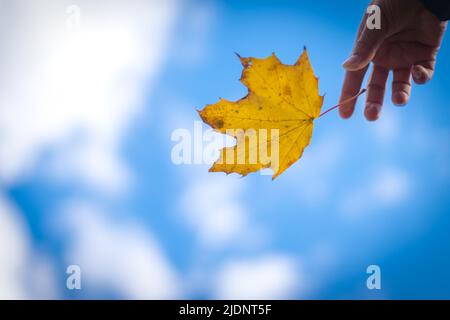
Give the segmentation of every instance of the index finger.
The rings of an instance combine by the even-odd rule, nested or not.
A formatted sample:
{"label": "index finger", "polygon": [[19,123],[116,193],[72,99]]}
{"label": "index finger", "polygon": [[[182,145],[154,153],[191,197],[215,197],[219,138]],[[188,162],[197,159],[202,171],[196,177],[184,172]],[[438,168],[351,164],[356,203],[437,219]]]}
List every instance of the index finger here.
{"label": "index finger", "polygon": [[[369,66],[365,66],[365,67],[359,70],[355,71],[350,71],[346,70],[342,89],[341,94],[339,101],[339,112],[341,117],[345,119],[350,118],[354,111],[354,109],[357,99],[351,100],[344,104],[340,104],[344,101],[354,96],[359,92],[366,72]],[[357,42],[363,31],[366,26],[367,14],[365,12],[358,28],[356,37],[355,42]]]}
{"label": "index finger", "polygon": [[[354,96],[359,93],[365,74],[368,68],[368,65],[362,69],[357,71],[346,71],[343,85],[339,102],[340,103]],[[350,117],[354,113],[354,109],[357,99],[355,99],[350,101],[339,106],[339,112],[342,118],[346,119]]]}

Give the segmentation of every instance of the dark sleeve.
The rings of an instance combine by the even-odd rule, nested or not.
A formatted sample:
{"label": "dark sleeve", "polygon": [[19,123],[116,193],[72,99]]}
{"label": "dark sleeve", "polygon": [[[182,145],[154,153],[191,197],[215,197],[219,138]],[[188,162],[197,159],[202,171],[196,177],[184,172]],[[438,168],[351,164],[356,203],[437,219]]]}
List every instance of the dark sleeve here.
{"label": "dark sleeve", "polygon": [[427,9],[429,10],[437,17],[442,21],[446,21],[450,19],[450,0],[422,0],[422,2]]}

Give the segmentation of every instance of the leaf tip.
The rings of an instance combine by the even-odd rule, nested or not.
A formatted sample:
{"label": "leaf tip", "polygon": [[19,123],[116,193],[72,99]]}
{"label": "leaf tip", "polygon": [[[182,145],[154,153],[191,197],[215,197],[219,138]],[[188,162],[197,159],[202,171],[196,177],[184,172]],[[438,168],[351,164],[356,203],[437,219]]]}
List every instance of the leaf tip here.
{"label": "leaf tip", "polygon": [[234,52],[239,59],[241,63],[244,67],[245,68],[247,68],[249,66],[250,58],[245,58],[241,56],[241,55],[236,52]]}
{"label": "leaf tip", "polygon": [[300,65],[306,61],[307,63],[309,60],[309,59],[306,46],[304,46],[304,48],[301,54],[300,55],[300,56],[296,62],[295,65]]}

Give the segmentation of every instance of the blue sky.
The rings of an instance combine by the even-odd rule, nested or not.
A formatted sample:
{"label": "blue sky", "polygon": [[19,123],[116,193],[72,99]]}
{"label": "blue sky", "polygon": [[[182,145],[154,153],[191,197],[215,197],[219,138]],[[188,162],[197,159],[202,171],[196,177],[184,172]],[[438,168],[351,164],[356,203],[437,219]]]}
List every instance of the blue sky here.
{"label": "blue sky", "polygon": [[[30,70],[44,70],[40,90],[49,93],[49,99],[29,89],[39,78],[20,78],[8,86],[0,81],[8,125],[2,122],[5,143],[2,151],[1,202],[18,240],[16,244],[27,258],[15,257],[0,254],[1,271],[11,279],[11,287],[0,287],[0,297],[12,287],[22,296],[72,298],[230,298],[359,299],[450,298],[450,243],[449,190],[450,176],[448,82],[450,43],[444,38],[434,78],[427,86],[413,87],[411,102],[405,107],[394,107],[387,95],[381,119],[371,124],[362,117],[362,98],[352,119],[343,121],[335,111],[316,121],[311,146],[306,149],[303,158],[272,183],[270,176],[255,174],[242,178],[207,172],[209,165],[176,165],[171,161],[172,131],[182,128],[192,131],[198,118],[196,110],[222,97],[233,101],[246,95],[246,88],[238,81],[242,67],[233,52],[246,56],[265,57],[274,52],[284,63],[293,63],[306,45],[324,99],[324,109],[337,103],[343,76],[341,64],[350,52],[357,27],[366,5],[359,1],[253,1],[141,2],[117,6],[79,1],[83,29],[74,35],[56,31],[54,26],[65,13],[64,3],[43,8],[52,26],[33,35],[34,22],[13,25],[13,34],[1,34],[2,41],[12,49],[1,60],[19,75],[29,74],[19,68],[21,58],[12,58],[14,52],[33,43],[45,57],[61,46],[55,70],[62,70],[62,94],[78,94],[76,101],[53,98],[53,75],[45,76],[52,64],[38,55]],[[68,264],[78,264],[83,271],[83,290],[74,292],[65,289],[65,270]],[[366,289],[366,268],[373,264],[381,266],[382,290]],[[66,50],[67,38],[88,47],[73,57]],[[8,274],[14,261],[28,275],[24,277]],[[11,5],[11,15],[27,15],[20,6]],[[71,66],[71,58],[80,59],[81,72]],[[30,91],[31,101],[13,92]],[[42,271],[33,277],[32,265]],[[79,76],[74,84],[63,79]]]}

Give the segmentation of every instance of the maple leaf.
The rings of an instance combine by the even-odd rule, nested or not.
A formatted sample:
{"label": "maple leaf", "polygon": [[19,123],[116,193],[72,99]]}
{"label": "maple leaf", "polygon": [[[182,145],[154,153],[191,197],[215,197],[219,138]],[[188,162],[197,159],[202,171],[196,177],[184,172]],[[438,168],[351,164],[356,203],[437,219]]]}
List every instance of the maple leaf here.
{"label": "maple leaf", "polygon": [[220,157],[208,171],[213,172],[238,173],[243,176],[270,167],[274,172],[272,179],[276,178],[301,157],[305,148],[310,144],[313,128],[313,120],[319,117],[324,98],[318,94],[318,79],[314,74],[305,48],[300,57],[294,65],[288,65],[282,64],[275,54],[263,59],[253,58],[243,58],[238,55],[244,68],[240,81],[248,88],[248,94],[243,98],[235,102],[220,99],[216,104],[208,105],[199,112],[201,119],[217,131],[235,137],[237,142],[235,146],[223,148]]}

